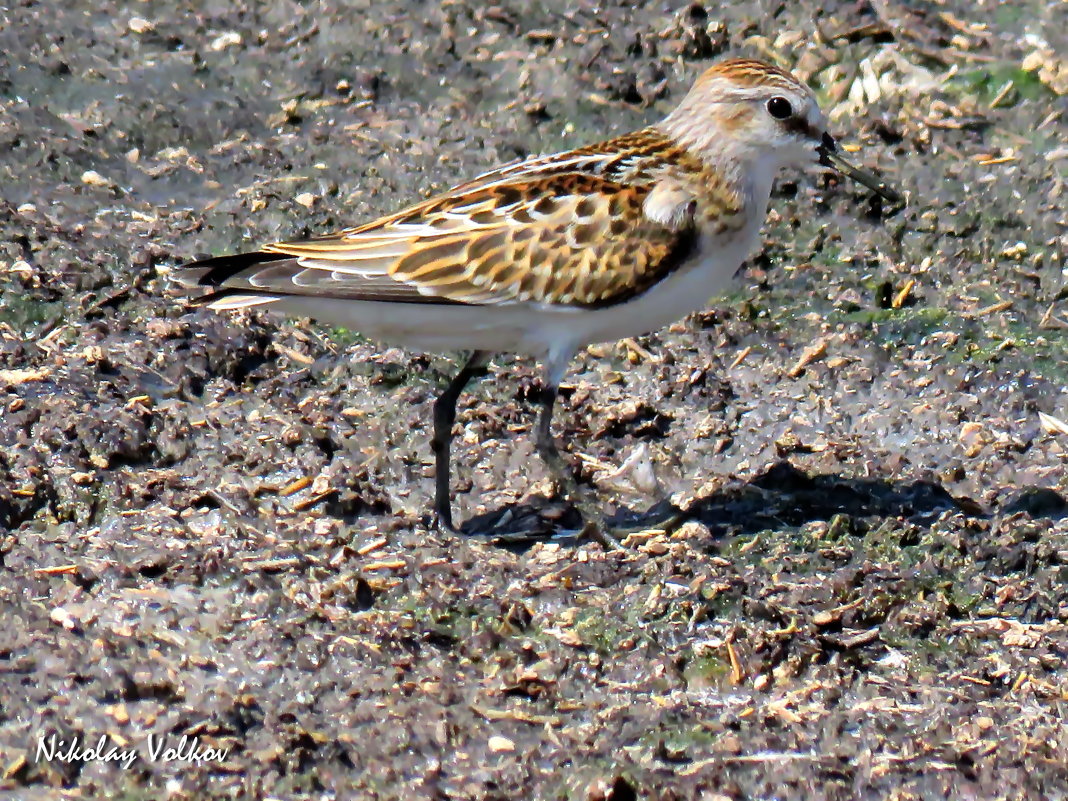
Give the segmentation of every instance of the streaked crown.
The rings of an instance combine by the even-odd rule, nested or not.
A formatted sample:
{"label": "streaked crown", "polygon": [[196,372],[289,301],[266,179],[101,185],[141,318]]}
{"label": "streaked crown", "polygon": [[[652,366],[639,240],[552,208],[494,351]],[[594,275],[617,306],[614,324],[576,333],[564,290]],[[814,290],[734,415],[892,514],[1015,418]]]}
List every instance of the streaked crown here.
{"label": "streaked crown", "polygon": [[807,88],[790,73],[774,65],[753,59],[735,58],[722,61],[707,69],[695,84],[695,88],[703,86],[710,82],[725,82],[740,87],[754,88],[777,87],[785,90],[806,92]]}

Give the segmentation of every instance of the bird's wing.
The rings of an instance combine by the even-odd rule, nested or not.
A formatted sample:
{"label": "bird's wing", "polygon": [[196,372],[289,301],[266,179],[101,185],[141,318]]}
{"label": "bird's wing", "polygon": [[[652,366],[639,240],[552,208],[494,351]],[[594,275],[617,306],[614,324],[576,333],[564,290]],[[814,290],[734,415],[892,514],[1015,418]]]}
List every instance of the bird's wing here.
{"label": "bird's wing", "polygon": [[647,169],[655,153],[655,141],[642,152],[617,148],[599,152],[590,149],[524,162],[488,173],[443,194],[367,224],[311,240],[270,244],[261,253],[219,258],[193,264],[185,282],[217,287],[232,297],[241,294],[277,298],[293,295],[388,301],[488,304],[536,303],[578,307],[598,307],[623,302],[658,282],[684,259],[694,244],[692,220],[683,215],[668,222],[649,217],[643,204],[657,186],[655,172]]}

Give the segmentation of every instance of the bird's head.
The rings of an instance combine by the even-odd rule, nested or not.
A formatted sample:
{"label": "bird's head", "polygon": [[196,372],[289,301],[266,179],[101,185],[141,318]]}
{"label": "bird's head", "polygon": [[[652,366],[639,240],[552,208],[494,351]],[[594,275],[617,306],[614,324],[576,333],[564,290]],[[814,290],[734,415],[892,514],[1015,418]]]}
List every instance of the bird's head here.
{"label": "bird's head", "polygon": [[676,110],[662,122],[662,127],[682,143],[708,161],[722,168],[734,165],[744,170],[762,167],[772,175],[784,166],[805,166],[815,162],[831,168],[860,183],[888,200],[897,201],[900,196],[871,173],[854,166],[842,157],[833,138],[827,131],[826,120],[811,90],[790,73],[764,62],[747,59],[730,59],[712,66],[698,80]]}

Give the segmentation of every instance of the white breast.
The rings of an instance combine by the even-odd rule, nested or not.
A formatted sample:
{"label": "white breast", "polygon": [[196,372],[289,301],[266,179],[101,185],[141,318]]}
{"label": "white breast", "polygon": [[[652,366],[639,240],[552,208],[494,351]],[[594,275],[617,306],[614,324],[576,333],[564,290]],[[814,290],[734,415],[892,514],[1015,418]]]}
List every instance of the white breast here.
{"label": "white breast", "polygon": [[[753,224],[738,232],[729,239],[704,237],[699,238],[694,254],[671,275],[631,301],[609,308],[555,316],[554,327],[565,326],[576,340],[576,347],[596,342],[611,341],[654,331],[705,307],[710,299],[724,292],[729,286],[733,277],[756,243],[759,225]],[[564,332],[557,332],[553,339]]]}

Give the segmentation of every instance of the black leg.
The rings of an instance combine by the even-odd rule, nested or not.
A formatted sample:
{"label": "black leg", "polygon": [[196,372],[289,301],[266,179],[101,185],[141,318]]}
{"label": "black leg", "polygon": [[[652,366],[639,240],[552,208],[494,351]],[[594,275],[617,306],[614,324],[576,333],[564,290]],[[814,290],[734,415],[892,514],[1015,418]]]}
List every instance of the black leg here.
{"label": "black leg", "polygon": [[556,399],[559,392],[557,387],[546,386],[542,390],[539,404],[540,408],[536,431],[536,449],[548,468],[557,486],[558,491],[570,496],[575,480],[560,454],[551,431],[552,418]]}
{"label": "black leg", "polygon": [[434,428],[431,446],[435,454],[436,463],[434,508],[438,526],[453,532],[450,497],[450,447],[456,412],[456,406],[459,396],[471,379],[482,373],[492,354],[487,351],[475,350],[470,356],[465,364],[434,403]]}
{"label": "black leg", "polygon": [[539,417],[537,422],[536,447],[557,485],[558,490],[575,505],[582,516],[584,524],[583,535],[601,544],[607,549],[620,548],[619,544],[606,530],[601,520],[599,510],[584,497],[573,474],[559,452],[551,430],[552,417],[555,403],[559,391],[557,386],[546,386],[543,390]]}

